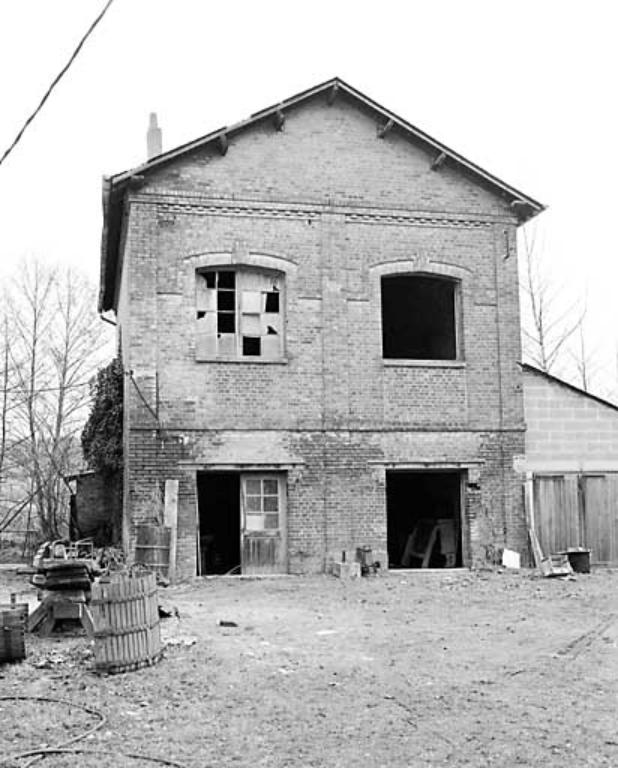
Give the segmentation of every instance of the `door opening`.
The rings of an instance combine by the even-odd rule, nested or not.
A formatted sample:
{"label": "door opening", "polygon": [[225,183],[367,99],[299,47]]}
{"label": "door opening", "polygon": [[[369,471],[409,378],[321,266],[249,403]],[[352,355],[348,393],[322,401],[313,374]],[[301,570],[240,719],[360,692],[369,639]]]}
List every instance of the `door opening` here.
{"label": "door opening", "polygon": [[439,568],[460,567],[462,563],[461,527],[462,475],[457,471],[397,471],[386,472],[387,512],[387,535],[389,568]]}
{"label": "door opening", "polygon": [[241,552],[240,474],[232,472],[197,472],[197,487],[199,522],[198,541],[198,575],[240,573]]}

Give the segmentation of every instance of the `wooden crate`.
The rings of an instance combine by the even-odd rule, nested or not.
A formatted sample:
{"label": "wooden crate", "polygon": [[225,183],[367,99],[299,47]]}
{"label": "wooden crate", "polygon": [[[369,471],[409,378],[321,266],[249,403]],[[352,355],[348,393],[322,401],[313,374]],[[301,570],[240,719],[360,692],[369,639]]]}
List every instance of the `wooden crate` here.
{"label": "wooden crate", "polygon": [[160,659],[162,651],[158,610],[158,600],[155,574],[151,573],[142,576],[116,575],[107,580],[93,583],[90,602],[94,639],[95,667],[97,671],[111,673],[131,671],[155,663]]}

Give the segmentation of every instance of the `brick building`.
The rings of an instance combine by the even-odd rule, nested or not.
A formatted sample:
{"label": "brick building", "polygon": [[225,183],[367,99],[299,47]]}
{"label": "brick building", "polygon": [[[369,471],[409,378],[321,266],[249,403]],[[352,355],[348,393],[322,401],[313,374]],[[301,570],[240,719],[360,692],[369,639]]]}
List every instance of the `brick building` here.
{"label": "brick building", "polygon": [[105,179],[100,310],[115,311],[126,376],[124,540],[130,542],[135,523],[153,517],[153,492],[164,480],[179,480],[177,566],[183,574],[263,571],[306,572],[326,570],[346,550],[369,545],[375,558],[392,568],[420,564],[417,556],[431,534],[436,540],[429,565],[453,566],[481,561],[492,547],[524,548],[526,531],[515,459],[525,451],[515,228],[543,209],[538,202],[509,186],[336,78],[182,147],[161,154],[156,126],[148,133],[153,156],[145,165]]}

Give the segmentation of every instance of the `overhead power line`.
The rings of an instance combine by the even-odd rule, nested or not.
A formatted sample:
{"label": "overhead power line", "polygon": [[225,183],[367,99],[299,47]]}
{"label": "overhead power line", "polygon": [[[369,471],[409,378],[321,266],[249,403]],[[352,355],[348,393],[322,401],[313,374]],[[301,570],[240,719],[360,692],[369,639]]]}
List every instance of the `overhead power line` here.
{"label": "overhead power line", "polygon": [[0,159],[0,166],[20,141],[25,131],[35,118],[51,94],[53,90],[70,67],[88,38],[102,19],[114,0],[109,0],[102,10],[92,23],[84,35],[66,63],[49,87],[38,105],[34,111],[27,119],[10,146],[9,146]]}

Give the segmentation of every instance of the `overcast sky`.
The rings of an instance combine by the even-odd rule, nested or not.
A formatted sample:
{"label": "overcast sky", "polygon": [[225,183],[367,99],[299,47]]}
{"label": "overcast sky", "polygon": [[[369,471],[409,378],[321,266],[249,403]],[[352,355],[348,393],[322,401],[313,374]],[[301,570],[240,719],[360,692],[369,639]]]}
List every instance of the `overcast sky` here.
{"label": "overcast sky", "polygon": [[[116,0],[82,52],[13,153],[0,168],[0,255],[4,269],[26,254],[80,266],[95,280],[98,274],[101,219],[101,177],[143,162],[148,112],[158,112],[165,150],[227,124],[336,75],[494,174],[550,207],[537,220],[553,275],[574,295],[588,291],[589,325],[605,365],[610,367],[617,331],[615,219],[617,160],[615,2],[529,0],[480,2],[375,2],[332,0],[292,1]],[[105,0],[0,0],[0,154],[5,150],[102,6]]]}

